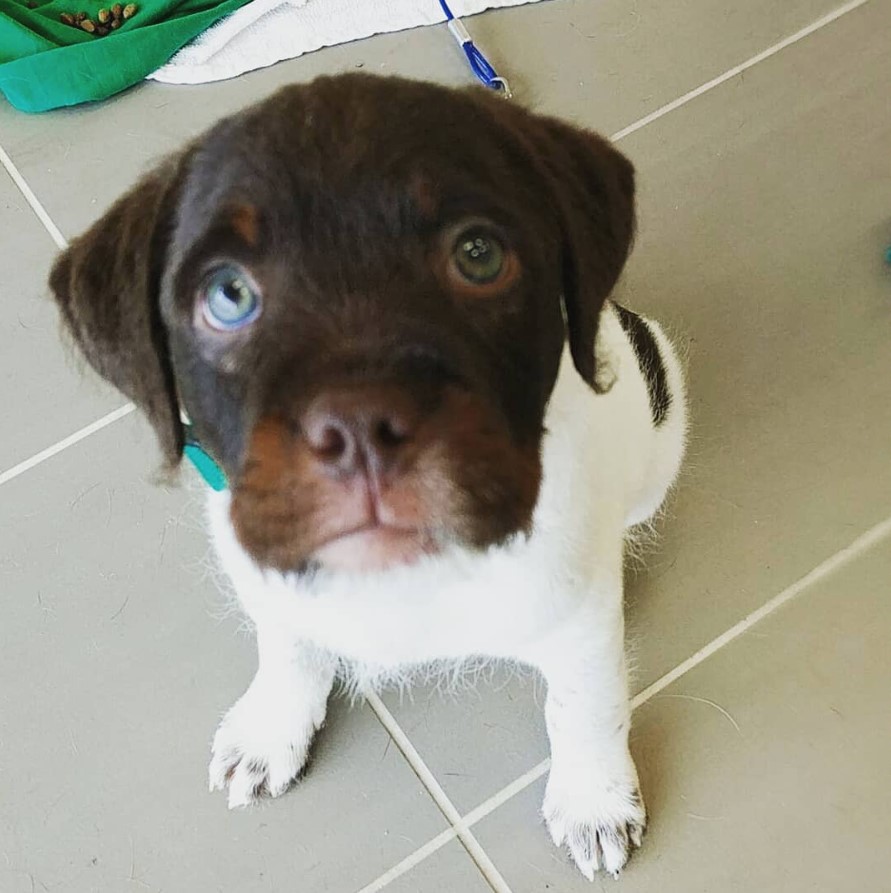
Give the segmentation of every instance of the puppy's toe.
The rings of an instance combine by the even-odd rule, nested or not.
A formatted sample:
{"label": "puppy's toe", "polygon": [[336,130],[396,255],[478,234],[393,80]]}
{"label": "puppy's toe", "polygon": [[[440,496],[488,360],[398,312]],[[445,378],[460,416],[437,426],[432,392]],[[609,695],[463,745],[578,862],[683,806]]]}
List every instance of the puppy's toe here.
{"label": "puppy's toe", "polygon": [[249,758],[242,758],[231,773],[228,783],[228,808],[233,809],[248,806],[258,801],[265,792],[268,771],[265,763],[261,760]]}
{"label": "puppy's toe", "polygon": [[287,741],[278,745],[270,744],[239,748],[223,748],[213,753],[209,768],[209,786],[211,791],[228,789],[228,804],[230,809],[251,805],[265,796],[276,797],[284,793],[298,777],[303,770],[306,760],[306,750]]}
{"label": "puppy's toe", "polygon": [[287,746],[279,748],[275,753],[270,754],[267,766],[266,787],[270,796],[276,797],[284,793],[300,776],[304,770],[308,759],[307,747],[293,743]]}
{"label": "puppy's toe", "polygon": [[628,860],[634,845],[633,841],[635,837],[640,841],[640,833],[634,834],[630,825],[597,826],[589,824],[580,824],[573,826],[567,835],[566,844],[571,856],[581,872],[588,880],[593,880],[595,871],[602,869],[614,877],[618,876]]}
{"label": "puppy's toe", "polygon": [[265,796],[276,797],[284,793],[299,776],[305,767],[313,735],[324,718],[324,712],[306,710],[292,703],[288,712],[277,708],[250,691],[227,713],[215,735],[209,769],[209,786],[211,791],[228,789],[228,803],[230,808],[249,806]]}
{"label": "puppy's toe", "polygon": [[564,789],[559,783],[549,786],[543,810],[548,829],[556,846],[565,846],[581,873],[589,880],[594,880],[595,872],[602,869],[617,878],[633,850],[640,846],[646,823],[646,813],[635,783],[629,782],[628,786],[620,784],[607,789],[584,791],[585,785],[577,783]]}
{"label": "puppy's toe", "polygon": [[552,837],[557,845],[565,845],[573,861],[584,876],[589,880],[594,881],[595,872],[602,869],[617,878],[627,862],[633,849],[640,845],[643,832],[643,825],[639,823],[600,824],[593,822],[581,822],[563,826],[556,830],[550,825]]}
{"label": "puppy's toe", "polygon": [[230,778],[241,758],[235,750],[222,750],[213,752],[208,772],[209,780],[209,789],[212,792],[217,790],[224,791]]}

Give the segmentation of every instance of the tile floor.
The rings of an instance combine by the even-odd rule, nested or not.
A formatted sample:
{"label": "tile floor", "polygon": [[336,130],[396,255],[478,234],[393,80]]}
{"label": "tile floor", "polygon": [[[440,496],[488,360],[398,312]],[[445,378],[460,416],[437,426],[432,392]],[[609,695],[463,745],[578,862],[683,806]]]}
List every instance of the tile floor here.
{"label": "tile floor", "polygon": [[[891,0],[683,0],[549,0],[476,18],[472,30],[515,81],[521,100],[618,136],[640,172],[640,236],[620,291],[623,300],[664,320],[688,343],[694,431],[683,481],[644,567],[629,570],[628,608],[637,668],[634,745],[652,817],[646,844],[620,880],[598,879],[594,888],[636,891],[891,891],[891,776],[887,767],[891,725],[891,273],[881,257],[891,242]],[[570,891],[591,889],[550,845],[537,816],[546,750],[535,679],[500,676],[454,699],[423,691],[368,706],[334,705],[308,778],[286,798],[234,815],[204,786],[208,744],[218,717],[252,676],[253,649],[209,574],[195,480],[169,490],[151,482],[157,456],[150,431],[82,367],[60,340],[43,282],[57,242],[82,230],[148,163],[221,115],[264,95],[281,83],[354,67],[460,84],[469,77],[443,29],[430,29],[338,47],[230,82],[199,88],[144,85],[99,107],[28,117],[0,103],[0,256],[6,312],[0,322],[0,600],[0,891],[110,891],[294,891],[446,893]],[[371,707],[390,712],[404,739],[398,747]],[[42,222],[13,178],[30,188],[45,212]],[[453,806],[444,815],[427,789],[438,785]]]}

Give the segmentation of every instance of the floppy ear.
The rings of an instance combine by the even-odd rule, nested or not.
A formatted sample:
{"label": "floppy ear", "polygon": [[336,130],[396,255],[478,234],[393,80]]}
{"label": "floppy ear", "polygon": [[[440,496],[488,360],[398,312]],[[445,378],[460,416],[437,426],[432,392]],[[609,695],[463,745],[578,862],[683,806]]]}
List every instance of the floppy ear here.
{"label": "floppy ear", "polygon": [[594,350],[601,311],[623,268],[629,253],[635,229],[634,196],[634,169],[630,161],[602,137],[552,118],[538,116],[517,108],[512,113],[521,117],[520,128],[547,182],[561,226],[564,299],[570,349],[576,370],[595,390],[599,390],[596,359]]}
{"label": "floppy ear", "polygon": [[73,242],[54,264],[49,282],[65,324],[93,368],[135,403],[153,424],[167,463],[174,466],[181,456],[184,438],[168,348],[167,333],[160,314],[159,289],[176,203],[183,155],[163,163],[114,204],[94,226]]}
{"label": "floppy ear", "polygon": [[570,349],[576,369],[589,384],[597,389],[597,365],[594,349],[601,310],[620,275],[630,251],[635,227],[634,202],[634,168],[628,160],[600,136],[545,118],[541,123],[546,143],[545,160],[562,223],[564,298]]}

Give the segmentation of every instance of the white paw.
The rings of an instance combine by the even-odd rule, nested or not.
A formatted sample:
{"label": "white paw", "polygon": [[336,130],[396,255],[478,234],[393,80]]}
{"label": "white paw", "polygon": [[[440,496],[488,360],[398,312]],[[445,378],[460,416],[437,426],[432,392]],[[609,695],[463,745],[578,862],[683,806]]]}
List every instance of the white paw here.
{"label": "white paw", "polygon": [[306,764],[312,739],[316,731],[324,722],[326,703],[305,703],[298,694],[287,697],[280,689],[276,690],[259,685],[255,681],[224,717],[214,737],[209,773],[210,791],[228,789],[228,805],[230,809],[250,805],[264,796],[277,797],[287,790]]}
{"label": "white paw", "polygon": [[553,841],[559,847],[565,845],[578,868],[587,879],[593,881],[595,871],[602,869],[617,878],[634,849],[640,846],[646,823],[646,812],[640,793],[635,773],[606,782],[582,777],[578,773],[555,776],[553,770],[548,782],[543,808],[543,814]]}

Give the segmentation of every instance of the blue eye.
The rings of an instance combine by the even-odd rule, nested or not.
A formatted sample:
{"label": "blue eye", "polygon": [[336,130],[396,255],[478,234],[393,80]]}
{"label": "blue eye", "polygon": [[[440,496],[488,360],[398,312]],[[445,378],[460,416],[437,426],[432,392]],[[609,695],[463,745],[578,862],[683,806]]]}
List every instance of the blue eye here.
{"label": "blue eye", "polygon": [[238,329],[251,323],[259,316],[261,305],[259,290],[244,271],[234,266],[226,266],[214,271],[208,278],[202,289],[203,315],[208,324],[214,328],[227,331]]}

